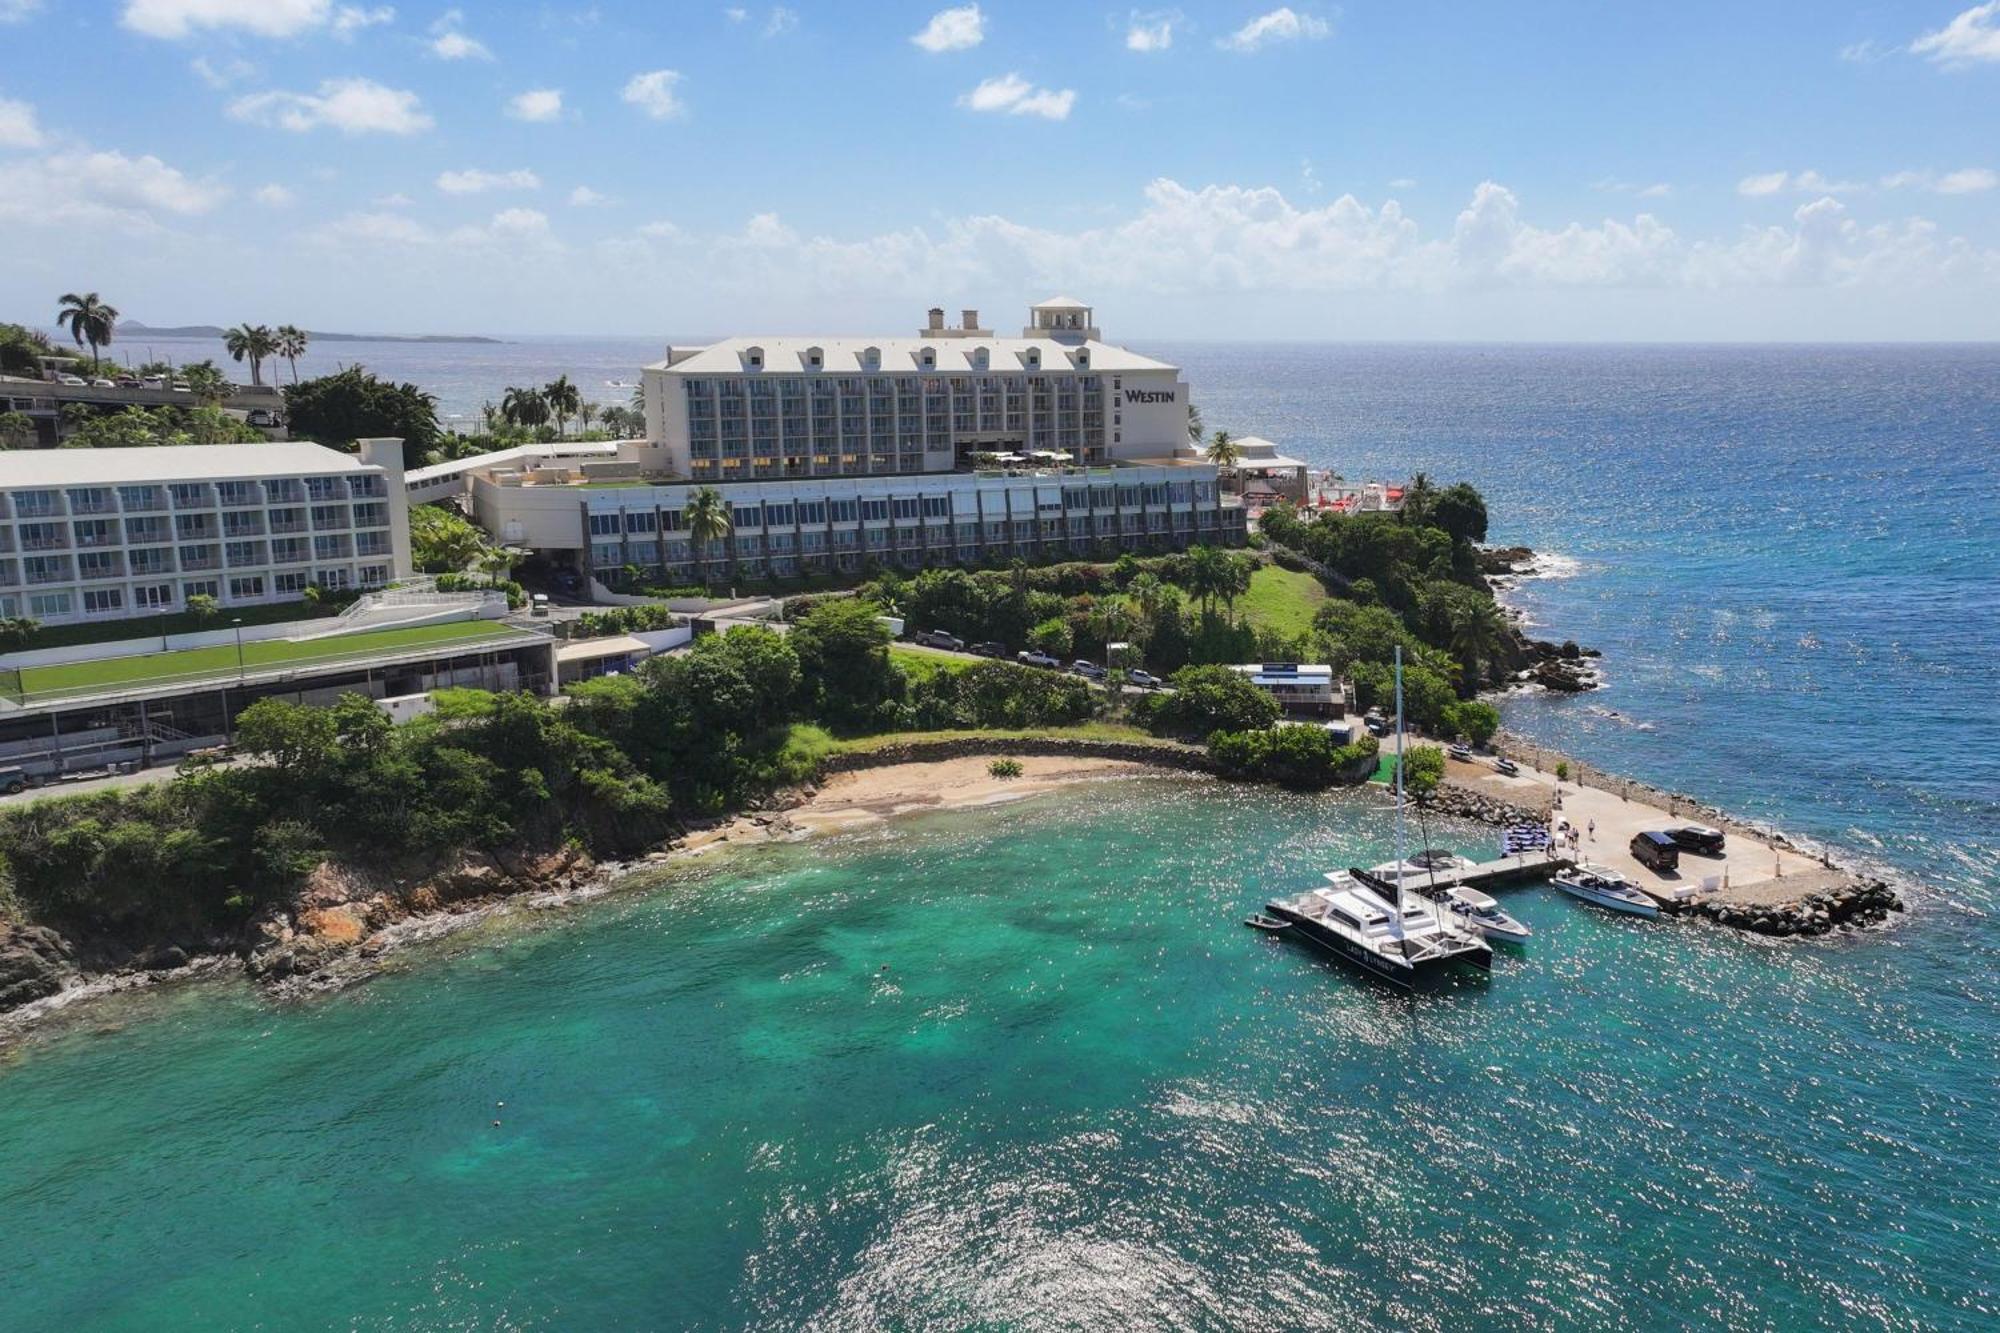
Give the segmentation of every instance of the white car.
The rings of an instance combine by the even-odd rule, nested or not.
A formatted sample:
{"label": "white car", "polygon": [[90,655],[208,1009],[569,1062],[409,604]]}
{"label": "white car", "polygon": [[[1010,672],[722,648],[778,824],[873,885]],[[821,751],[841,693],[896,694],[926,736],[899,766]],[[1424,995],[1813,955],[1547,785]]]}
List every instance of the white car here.
{"label": "white car", "polygon": [[113,388],[117,387],[113,381],[107,378],[96,378],[90,381],[90,387],[109,388]]}
{"label": "white car", "polygon": [[67,386],[86,386],[87,381],[79,376],[71,374],[59,375],[58,382]]}

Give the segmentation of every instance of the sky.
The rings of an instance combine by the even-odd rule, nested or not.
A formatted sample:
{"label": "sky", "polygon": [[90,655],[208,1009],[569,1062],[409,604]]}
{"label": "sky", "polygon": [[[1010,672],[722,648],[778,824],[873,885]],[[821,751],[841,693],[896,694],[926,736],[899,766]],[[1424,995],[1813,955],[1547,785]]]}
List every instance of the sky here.
{"label": "sky", "polygon": [[1092,303],[1109,338],[1579,341],[2000,339],[2000,0],[1433,3],[1419,0],[1130,6],[1065,3],[719,5],[676,1],[435,5],[332,0],[0,0],[0,318],[49,325],[61,292],[90,290],[147,324],[281,322],[340,332],[675,335],[914,332],[928,306],[980,308],[989,328],[1017,328],[1031,302],[1060,292]]}

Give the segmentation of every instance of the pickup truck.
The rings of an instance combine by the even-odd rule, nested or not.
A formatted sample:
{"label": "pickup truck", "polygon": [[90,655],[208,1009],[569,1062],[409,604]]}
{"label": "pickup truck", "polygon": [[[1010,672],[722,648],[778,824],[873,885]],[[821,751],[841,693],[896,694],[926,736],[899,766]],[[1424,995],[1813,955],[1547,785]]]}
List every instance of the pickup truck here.
{"label": "pickup truck", "polygon": [[1016,661],[1021,664],[1052,669],[1060,669],[1062,664],[1058,658],[1038,650],[1024,650],[1016,654]]}

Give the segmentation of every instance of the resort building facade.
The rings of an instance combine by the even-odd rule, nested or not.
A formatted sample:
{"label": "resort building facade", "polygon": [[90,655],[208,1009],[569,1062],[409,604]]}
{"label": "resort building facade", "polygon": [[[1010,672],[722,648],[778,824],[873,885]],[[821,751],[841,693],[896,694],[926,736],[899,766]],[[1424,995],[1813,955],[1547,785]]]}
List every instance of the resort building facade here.
{"label": "resort building facade", "polygon": [[192,595],[212,596],[223,608],[297,601],[311,584],[331,590],[379,588],[412,569],[400,440],[362,441],[360,457],[307,443],[268,443],[116,449],[0,452],[0,615],[62,625],[182,611]]}
{"label": "resort building facade", "polygon": [[[1188,445],[1188,390],[1176,367],[1102,342],[1090,307],[1058,297],[1034,306],[1020,338],[998,338],[970,310],[951,328],[937,309],[914,338],[735,338],[703,348],[675,350],[643,371],[649,438],[624,442],[610,458],[513,458],[459,469],[478,521],[502,541],[548,553],[568,553],[600,580],[631,566],[649,578],[786,577],[888,566],[996,563],[1243,542],[1243,507]],[[708,486],[730,507],[732,535],[697,550],[686,529],[687,502]],[[441,474],[423,484],[446,489],[453,481]]]}

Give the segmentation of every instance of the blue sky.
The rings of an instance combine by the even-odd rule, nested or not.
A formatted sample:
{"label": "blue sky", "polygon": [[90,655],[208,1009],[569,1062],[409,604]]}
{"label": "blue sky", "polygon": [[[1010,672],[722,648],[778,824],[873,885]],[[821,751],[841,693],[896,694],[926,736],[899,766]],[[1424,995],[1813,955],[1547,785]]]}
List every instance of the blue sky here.
{"label": "blue sky", "polygon": [[666,3],[420,6],[315,0],[0,0],[0,222],[11,237],[0,275],[0,317],[47,322],[57,293],[87,287],[147,322],[283,321],[335,329],[649,334],[901,330],[927,305],[979,306],[1004,328],[1031,299],[1060,290],[1095,301],[1111,334],[1242,338],[1745,339],[2000,338],[2000,3],[1236,3],[1168,7],[1066,3],[721,5]]}

